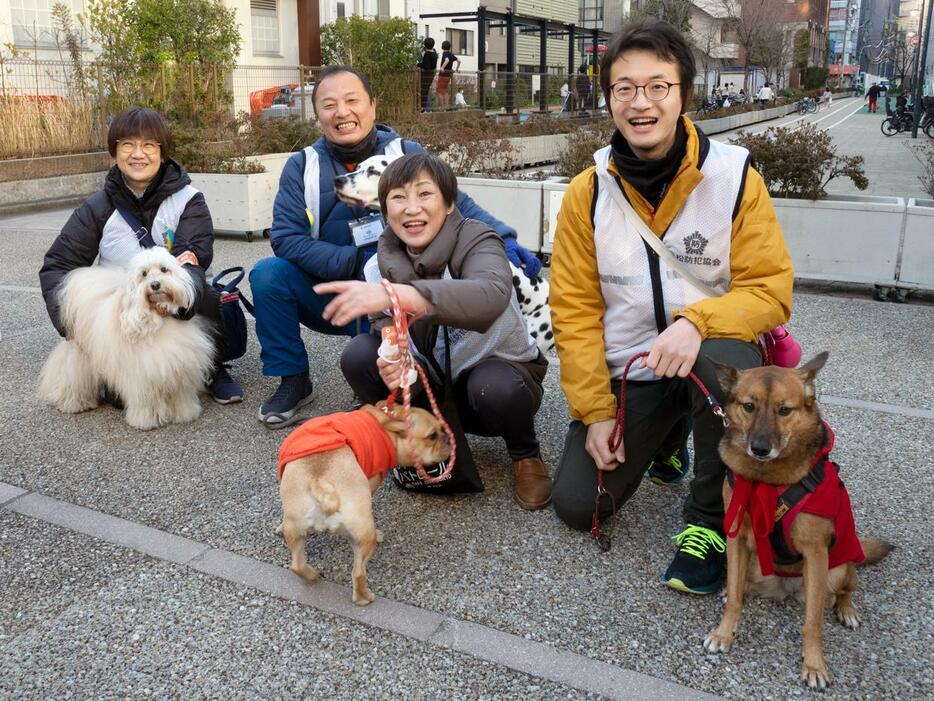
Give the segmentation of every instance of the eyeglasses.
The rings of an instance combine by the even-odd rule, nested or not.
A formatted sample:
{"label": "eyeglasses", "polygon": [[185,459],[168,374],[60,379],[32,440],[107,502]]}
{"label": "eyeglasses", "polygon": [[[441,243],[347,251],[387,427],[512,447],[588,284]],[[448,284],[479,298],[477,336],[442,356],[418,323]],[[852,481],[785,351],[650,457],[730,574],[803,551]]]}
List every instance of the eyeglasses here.
{"label": "eyeglasses", "polygon": [[628,81],[624,80],[613,84],[610,87],[611,93],[616,100],[623,102],[629,102],[635,99],[639,88],[643,89],[644,96],[649,100],[656,102],[664,100],[669,94],[671,87],[680,84],[661,80],[654,80],[642,85],[638,85]]}
{"label": "eyeglasses", "polygon": [[120,153],[124,155],[130,155],[135,151],[138,146],[143,153],[148,156],[152,156],[159,152],[161,143],[151,141],[139,142],[128,140],[122,140],[117,143],[117,147]]}

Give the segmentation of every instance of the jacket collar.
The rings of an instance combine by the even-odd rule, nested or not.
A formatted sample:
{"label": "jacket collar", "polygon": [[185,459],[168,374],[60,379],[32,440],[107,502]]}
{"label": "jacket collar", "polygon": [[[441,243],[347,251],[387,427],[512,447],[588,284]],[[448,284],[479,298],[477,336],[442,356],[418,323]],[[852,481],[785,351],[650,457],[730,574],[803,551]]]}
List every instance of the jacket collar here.
{"label": "jacket collar", "polygon": [[157,206],[170,196],[187,186],[191,181],[189,176],[182,166],[169,157],[162,165],[154,178],[141,197],[137,197],[126,184],[122,173],[116,165],[112,166],[106,177],[104,188],[112,200],[128,206],[135,210]]}
{"label": "jacket collar", "polygon": [[466,220],[456,207],[447,216],[441,230],[432,242],[420,253],[411,259],[405,245],[388,226],[383,234],[385,238],[389,255],[385,256],[390,272],[389,277],[396,282],[404,283],[416,279],[433,279],[440,278],[449,264],[458,241],[460,230]]}
{"label": "jacket collar", "polygon": [[613,176],[621,181],[626,197],[641,217],[657,235],[662,236],[677,215],[689,195],[703,179],[701,167],[709,149],[709,139],[685,116],[681,116],[687,135],[687,142],[684,157],[675,176],[661,201],[657,210],[629,183],[621,177],[613,159],[609,159],[608,169]]}

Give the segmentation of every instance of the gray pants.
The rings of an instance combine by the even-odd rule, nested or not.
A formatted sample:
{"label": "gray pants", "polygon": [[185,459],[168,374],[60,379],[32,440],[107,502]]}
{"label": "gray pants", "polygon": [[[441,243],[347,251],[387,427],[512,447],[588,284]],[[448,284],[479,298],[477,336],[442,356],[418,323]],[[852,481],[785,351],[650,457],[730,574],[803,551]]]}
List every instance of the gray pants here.
{"label": "gray pants", "polygon": [[[654,382],[627,382],[624,439],[626,462],[604,474],[604,485],[614,496],[617,511],[635,493],[650,463],[661,447],[672,453],[669,436],[673,430],[680,433],[686,419],[693,416],[694,450],[694,475],[684,507],[684,521],[722,532],[723,515],[722,485],[726,469],[718,455],[718,445],[723,433],[722,421],[713,414],[705,398],[690,378],[666,378]],[[593,459],[585,450],[587,427],[579,421],[572,421],[567,434],[563,453],[554,478],[553,502],[556,513],[567,525],[579,530],[589,530],[595,505],[597,468]],[[755,344],[729,339],[711,339],[703,342],[693,370],[722,405],[726,399],[717,379],[711,360],[743,369],[761,366],[761,353]],[[611,516],[608,499],[601,499],[600,519]],[[619,396],[619,382],[613,381],[613,393]]]}

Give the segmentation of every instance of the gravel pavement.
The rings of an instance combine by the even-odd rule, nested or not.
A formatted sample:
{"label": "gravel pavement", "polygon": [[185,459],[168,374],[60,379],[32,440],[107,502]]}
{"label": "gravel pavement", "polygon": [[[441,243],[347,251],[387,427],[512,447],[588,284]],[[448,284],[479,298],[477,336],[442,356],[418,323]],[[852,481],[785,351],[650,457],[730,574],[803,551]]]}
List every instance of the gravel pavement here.
{"label": "gravel pavement", "polygon": [[[779,699],[808,697],[797,680],[803,607],[794,602],[748,601],[736,645],[726,656],[707,655],[700,644],[723,610],[719,597],[689,597],[664,588],[658,581],[669,561],[687,485],[664,489],[647,482],[614,522],[614,548],[602,555],[586,535],[569,531],[549,509],[528,514],[514,505],[508,457],[500,440],[470,440],[487,488],[484,494],[449,498],[405,494],[387,484],[374,496],[374,514],[386,537],[367,569],[378,603],[355,612],[299,593],[277,573],[289,562],[286,548],[273,531],[280,516],[274,464],[281,433],[265,431],[254,413],[276,383],[261,376],[256,339],[232,370],[245,389],[245,402],[224,408],[206,400],[204,416],[194,424],[140,434],[109,407],[76,416],[61,415],[33,399],[35,376],[58,337],[45,317],[36,275],[43,254],[68,212],[0,220],[0,419],[4,428],[0,450],[0,698],[232,697],[537,699],[617,697]],[[809,354],[829,349],[830,361],[818,380],[825,414],[837,433],[836,457],[853,499],[860,532],[890,538],[898,547],[884,563],[862,570],[856,601],[864,626],[852,632],[825,618],[825,651],[836,681],[824,699],[914,699],[929,696],[934,685],[934,603],[928,582],[933,554],[925,526],[930,510],[934,457],[922,437],[934,431],[934,358],[930,350],[933,308],[804,293],[796,295],[792,327]],[[345,410],[352,398],[336,367],[345,340],[306,333],[317,395],[308,413]],[[179,536],[220,558],[216,576],[193,559],[148,556],[97,530],[93,523],[115,516],[159,540]],[[545,463],[555,469],[568,417],[554,360],[547,376],[545,402],[537,418]],[[308,557],[325,579],[349,604],[350,546],[334,536],[311,538]],[[266,243],[220,238],[215,267],[250,263],[270,253]],[[59,499],[87,516],[87,524],[15,511],[32,496]],[[517,661],[507,648],[554,656],[554,663]],[[436,619],[444,624],[423,636],[397,632]],[[235,574],[235,562],[260,573],[253,581]],[[601,687],[600,679],[621,679],[619,687]],[[412,620],[390,621],[397,609]]]}

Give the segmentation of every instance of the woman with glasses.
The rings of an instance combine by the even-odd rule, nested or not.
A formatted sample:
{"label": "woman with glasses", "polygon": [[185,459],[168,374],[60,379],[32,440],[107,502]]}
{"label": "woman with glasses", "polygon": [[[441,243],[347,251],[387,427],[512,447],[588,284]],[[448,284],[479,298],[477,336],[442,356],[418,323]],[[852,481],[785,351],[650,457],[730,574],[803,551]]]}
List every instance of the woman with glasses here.
{"label": "woman with glasses", "polygon": [[[116,163],[106,175],[103,189],[91,196],[75,210],[46,254],[39,276],[50,320],[61,335],[67,335],[60,318],[57,290],[65,276],[74,269],[95,264],[125,266],[142,247],[163,246],[176,256],[194,280],[198,294],[196,303],[179,314],[186,320],[199,313],[211,322],[217,345],[217,364],[208,389],[215,401],[224,404],[242,401],[242,390],[223,365],[223,337],[219,294],[206,282],[205,273],[213,259],[214,230],[211,216],[203,195],[190,184],[190,178],[183,168],[170,157],[172,141],[168,126],[160,113],[143,107],[130,107],[114,118],[108,130],[108,149]],[[121,400],[102,387],[103,399],[119,404]]]}
{"label": "woman with glasses", "polygon": [[[678,483],[688,471],[682,444],[693,421],[694,475],[684,509],[685,529],[674,538],[680,546],[662,581],[683,592],[710,593],[720,588],[724,558],[722,485],[726,470],[716,450],[724,428],[688,376],[693,370],[720,401],[724,401],[711,360],[744,369],[762,364],[756,336],[789,319],[794,271],[767,191],[744,148],[709,140],[683,113],[691,101],[695,67],[692,51],[680,33],[667,23],[650,20],[626,26],[611,39],[601,63],[600,84],[616,129],[609,144],[594,154],[595,164],[571,181],[559,212],[552,259],[551,305],[562,383],[572,418],[552,489],[556,514],[574,529],[589,530],[594,512],[598,469],[613,499],[600,499],[599,518],[607,518],[633,496],[646,472],[655,482]],[[652,250],[640,232],[656,238],[692,276],[701,279],[723,296],[709,297],[699,292]],[[611,449],[620,385],[627,360],[643,351],[649,355],[635,362],[628,375],[623,440]]]}

